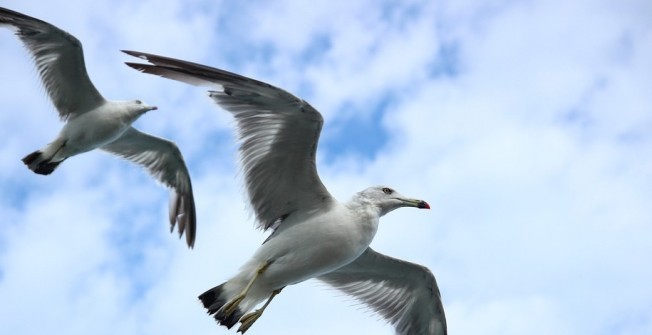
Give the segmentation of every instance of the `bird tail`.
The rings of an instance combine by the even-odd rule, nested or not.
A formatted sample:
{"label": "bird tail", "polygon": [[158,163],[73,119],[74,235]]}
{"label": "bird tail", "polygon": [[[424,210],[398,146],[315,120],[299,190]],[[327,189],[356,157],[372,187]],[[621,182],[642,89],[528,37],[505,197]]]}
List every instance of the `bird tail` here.
{"label": "bird tail", "polygon": [[210,289],[202,294],[198,297],[209,315],[212,315],[218,323],[230,329],[247,313],[252,310],[255,306],[266,298],[270,296],[272,289],[265,286],[262,287],[256,283],[252,285],[245,296],[239,303],[235,311],[231,314],[227,314],[223,306],[237,297],[247,286],[252,277],[251,270],[245,265],[240,273],[228,281]]}
{"label": "bird tail", "polygon": [[217,322],[229,329],[233,327],[244,314],[244,312],[238,307],[235,312],[228,316],[226,316],[223,310],[220,309],[230,300],[224,287],[228,283],[226,282],[209,290],[200,295],[199,298],[203,305],[207,310],[208,314],[213,316]]}
{"label": "bird tail", "polygon": [[29,169],[38,174],[44,175],[48,175],[52,173],[67,157],[63,155],[61,151],[66,145],[66,141],[60,138],[59,137],[40,150],[35,151],[29,154],[22,159],[23,163],[28,166]]}
{"label": "bird tail", "polygon": [[58,166],[62,161],[53,162],[51,159],[46,159],[42,151],[38,150],[29,154],[22,159],[23,163],[28,166],[29,169],[38,174],[44,175],[48,175],[52,173]]}

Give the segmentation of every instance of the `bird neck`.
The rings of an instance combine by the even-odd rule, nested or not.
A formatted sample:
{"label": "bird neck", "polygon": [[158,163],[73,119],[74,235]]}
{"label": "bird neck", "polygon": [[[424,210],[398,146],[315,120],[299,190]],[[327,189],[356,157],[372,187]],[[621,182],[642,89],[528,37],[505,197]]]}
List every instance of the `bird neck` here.
{"label": "bird neck", "polygon": [[345,205],[350,209],[357,212],[364,213],[378,217],[382,216],[385,213],[382,213],[380,208],[368,198],[360,196],[356,196]]}
{"label": "bird neck", "polygon": [[356,233],[351,236],[356,236],[361,239],[360,243],[366,247],[370,244],[378,229],[380,214],[380,210],[377,206],[367,199],[356,199],[347,203],[347,206],[351,214],[351,221],[354,223],[353,228]]}

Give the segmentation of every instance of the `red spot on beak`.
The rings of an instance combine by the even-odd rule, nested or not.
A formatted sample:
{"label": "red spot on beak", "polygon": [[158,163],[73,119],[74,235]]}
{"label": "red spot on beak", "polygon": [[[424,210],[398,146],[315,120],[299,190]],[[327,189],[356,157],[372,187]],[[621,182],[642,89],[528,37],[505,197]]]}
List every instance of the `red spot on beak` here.
{"label": "red spot on beak", "polygon": [[420,201],[418,205],[418,208],[423,209],[430,209],[430,207],[428,203],[424,201]]}

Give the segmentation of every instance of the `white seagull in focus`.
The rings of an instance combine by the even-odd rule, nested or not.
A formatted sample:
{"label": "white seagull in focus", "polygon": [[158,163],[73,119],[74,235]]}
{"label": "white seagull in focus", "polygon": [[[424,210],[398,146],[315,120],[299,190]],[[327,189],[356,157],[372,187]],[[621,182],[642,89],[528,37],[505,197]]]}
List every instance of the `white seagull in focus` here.
{"label": "white seagull in focus", "polygon": [[107,101],[98,91],[90,80],[85,67],[82,45],[78,39],[66,32],[44,21],[4,8],[0,7],[0,26],[8,26],[14,30],[32,56],[43,84],[61,119],[67,121],[57,137],[45,147],[26,156],[21,160],[35,173],[48,176],[67,158],[98,148],[119,156],[142,166],[153,176],[172,190],[169,218],[172,231],[177,224],[180,237],[185,232],[187,245],[193,248],[196,232],[195,207],[190,177],[181,153],[173,142],[140,132],[131,126],[143,114],[158,107],[143,104],[140,100],[122,101]]}
{"label": "white seagull in focus", "polygon": [[[219,69],[175,59],[133,51],[124,51],[130,55],[141,58],[152,64],[126,63],[139,71],[213,89],[209,94],[212,99],[235,117],[240,144],[239,150],[246,188],[259,228],[274,231],[235,276],[198,296],[203,305],[219,323],[229,328],[240,322],[239,331],[243,333],[258,319],[275,296],[286,286],[312,278],[317,278],[354,297],[378,313],[393,325],[398,334],[447,334],[447,327],[439,290],[433,275],[426,267],[382,255],[369,247],[377,230],[380,217],[400,207],[430,208],[425,201],[406,198],[391,188],[384,186],[371,187],[359,192],[347,202],[341,203],[332,197],[321,181],[316,171],[315,154],[323,121],[321,114],[308,103],[283,90],[265,83]],[[251,311],[254,307],[265,300],[261,309]]]}

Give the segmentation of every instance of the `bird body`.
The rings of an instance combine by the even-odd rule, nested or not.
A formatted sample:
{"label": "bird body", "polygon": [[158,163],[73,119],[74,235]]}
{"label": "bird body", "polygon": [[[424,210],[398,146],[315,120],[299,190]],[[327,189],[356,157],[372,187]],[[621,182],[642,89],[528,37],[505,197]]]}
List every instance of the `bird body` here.
{"label": "bird body", "polygon": [[[319,214],[301,221],[301,224],[292,225],[281,233],[269,239],[259,247],[248,262],[243,266],[235,277],[226,282],[224,297],[229,300],[242,291],[251,278],[257,266],[262,263],[269,262],[269,266],[256,280],[240,307],[243,313],[250,311],[256,305],[271,295],[273,291],[289,285],[295,284],[336,269],[350,262],[359,256],[371,242],[376,231],[378,221],[359,224],[350,224],[350,215],[341,204],[336,210],[325,214]],[[311,248],[301,248],[302,252],[296,252],[298,248],[309,244]]]}
{"label": "bird body", "polygon": [[[327,273],[349,263],[359,256],[368,246],[377,232],[379,217],[375,208],[359,208],[354,211],[346,205],[336,203],[327,212],[309,213],[298,213],[298,215],[288,217],[286,222],[276,231],[262,244],[234,278],[232,286],[228,280],[226,287],[227,291],[240,292],[250,278],[256,266],[267,261],[271,263],[253,285],[251,292],[243,302],[242,309],[246,311],[269,296],[271,292],[286,286],[298,283],[322,274]],[[301,252],[295,252],[300,248]]]}
{"label": "bird body", "polygon": [[116,140],[121,137],[124,133],[137,119],[148,111],[158,109],[155,107],[146,105],[137,101],[108,101],[94,109],[70,118],[66,123],[60,132],[57,138],[66,142],[66,146],[63,150],[67,155],[63,157],[68,157],[95,149],[99,148]]}
{"label": "bird body", "polygon": [[[156,107],[146,105],[137,101],[106,101],[97,107],[84,113],[73,113],[54,140],[41,149],[34,152],[25,157],[24,161],[30,169],[40,174],[49,174],[62,162],[67,158],[102,147],[120,138],[139,117],[148,111],[157,109]],[[47,166],[53,166],[49,170]]]}
{"label": "bird body", "polygon": [[[378,216],[361,218],[353,215],[346,206],[338,204],[327,212],[304,218],[297,216],[298,224],[290,225],[262,244],[252,257],[253,262],[271,261],[270,265],[262,276],[263,280],[269,283],[272,289],[276,289],[312,278],[316,275],[329,272],[350,262],[362,253],[371,242],[377,230],[378,224]],[[296,252],[298,246],[310,245],[310,248],[304,248],[302,252]]]}

